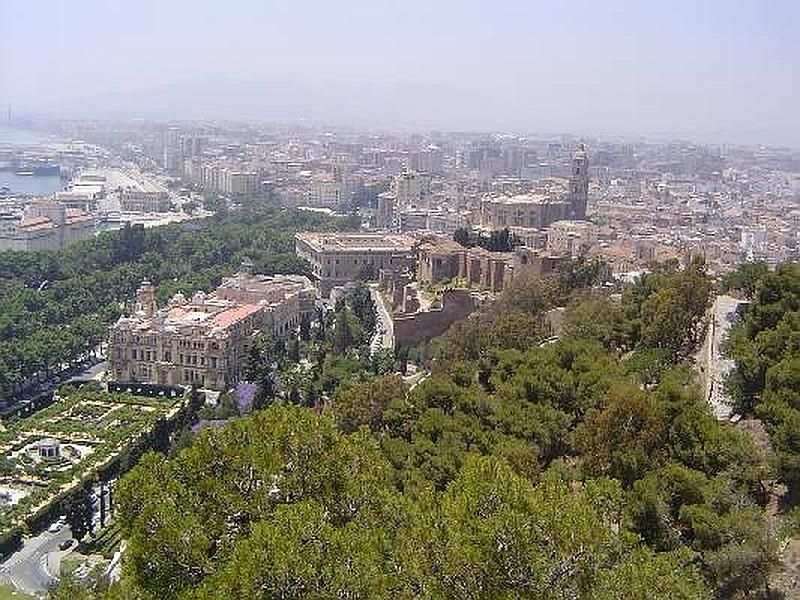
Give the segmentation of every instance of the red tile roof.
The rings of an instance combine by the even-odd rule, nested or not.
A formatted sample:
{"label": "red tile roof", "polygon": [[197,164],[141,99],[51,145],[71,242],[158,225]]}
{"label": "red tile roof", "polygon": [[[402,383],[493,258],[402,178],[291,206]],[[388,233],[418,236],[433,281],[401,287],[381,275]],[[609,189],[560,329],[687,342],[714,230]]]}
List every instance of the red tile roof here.
{"label": "red tile roof", "polygon": [[229,327],[261,309],[261,306],[254,304],[247,304],[226,310],[214,316],[211,322],[211,326],[225,328]]}

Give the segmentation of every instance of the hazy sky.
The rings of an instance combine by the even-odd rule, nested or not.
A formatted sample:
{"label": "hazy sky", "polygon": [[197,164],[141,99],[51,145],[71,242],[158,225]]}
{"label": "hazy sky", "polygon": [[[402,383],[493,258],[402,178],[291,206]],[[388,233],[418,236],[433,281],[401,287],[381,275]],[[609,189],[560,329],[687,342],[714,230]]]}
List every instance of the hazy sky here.
{"label": "hazy sky", "polygon": [[396,2],[377,0],[278,1],[264,0],[113,0],[0,0],[0,107],[57,116],[187,118],[232,118],[286,121],[309,119],[341,124],[424,129],[503,130],[613,134],[671,135],[716,141],[743,141],[800,145],[800,0],[663,0],[657,1],[507,0],[408,0]]}

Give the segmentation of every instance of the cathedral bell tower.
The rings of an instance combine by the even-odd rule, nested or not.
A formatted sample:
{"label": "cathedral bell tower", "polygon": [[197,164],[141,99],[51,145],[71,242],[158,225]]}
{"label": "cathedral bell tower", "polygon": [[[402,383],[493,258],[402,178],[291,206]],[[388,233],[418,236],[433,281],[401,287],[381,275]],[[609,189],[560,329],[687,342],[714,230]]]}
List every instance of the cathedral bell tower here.
{"label": "cathedral bell tower", "polygon": [[575,220],[585,220],[588,200],[588,187],[589,183],[588,168],[588,157],[584,143],[580,144],[577,151],[573,154],[571,173],[569,183],[569,201],[571,205],[571,218]]}

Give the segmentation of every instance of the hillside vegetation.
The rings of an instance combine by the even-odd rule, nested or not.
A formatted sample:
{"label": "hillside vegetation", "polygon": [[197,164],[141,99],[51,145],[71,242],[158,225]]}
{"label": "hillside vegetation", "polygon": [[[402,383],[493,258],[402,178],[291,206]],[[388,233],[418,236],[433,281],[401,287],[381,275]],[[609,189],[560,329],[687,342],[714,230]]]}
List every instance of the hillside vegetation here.
{"label": "hillside vegetation", "polygon": [[[712,286],[700,263],[685,269],[662,267],[612,298],[595,285],[602,270],[579,261],[555,277],[522,282],[420,351],[432,374],[410,391],[398,375],[353,374],[313,409],[278,402],[218,429],[205,429],[172,458],[151,453],[119,483],[118,520],[127,543],[122,580],[106,592],[79,588],[86,598],[133,599],[265,598],[686,599],[764,597],[781,538],[765,518],[762,480],[769,477],[769,466],[748,435],[714,418],[694,384],[694,374],[685,362],[700,336]],[[543,312],[562,303],[567,305],[565,334],[555,343],[541,345]]]}

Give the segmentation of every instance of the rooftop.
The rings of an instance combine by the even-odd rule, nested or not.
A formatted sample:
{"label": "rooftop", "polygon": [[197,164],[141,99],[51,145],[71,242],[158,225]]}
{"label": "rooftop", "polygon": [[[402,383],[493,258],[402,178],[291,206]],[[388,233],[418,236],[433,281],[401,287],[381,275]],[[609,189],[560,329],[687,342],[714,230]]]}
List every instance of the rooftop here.
{"label": "rooftop", "polygon": [[527,194],[520,194],[512,196],[488,196],[484,198],[484,202],[490,202],[500,204],[512,205],[535,204],[560,203],[562,201],[543,194],[536,194],[531,193]]}
{"label": "rooftop", "polygon": [[384,232],[371,232],[367,233],[359,232],[330,233],[312,232],[303,232],[296,234],[296,238],[308,244],[317,252],[378,252],[392,251],[400,253],[410,252],[415,244],[415,239],[407,235]]}
{"label": "rooftop", "polygon": [[276,275],[272,276],[256,275],[240,272],[232,277],[224,279],[221,285],[212,293],[196,292],[189,301],[181,292],[174,295],[166,307],[158,310],[149,317],[144,311],[120,318],[117,325],[142,333],[168,330],[174,332],[199,329],[208,334],[222,335],[232,326],[258,311],[270,311],[272,307],[294,295],[313,288],[307,277],[296,275]]}
{"label": "rooftop", "polygon": [[225,329],[235,324],[260,310],[261,306],[253,304],[247,304],[230,308],[219,313],[214,316],[210,323],[213,328],[220,328]]}

